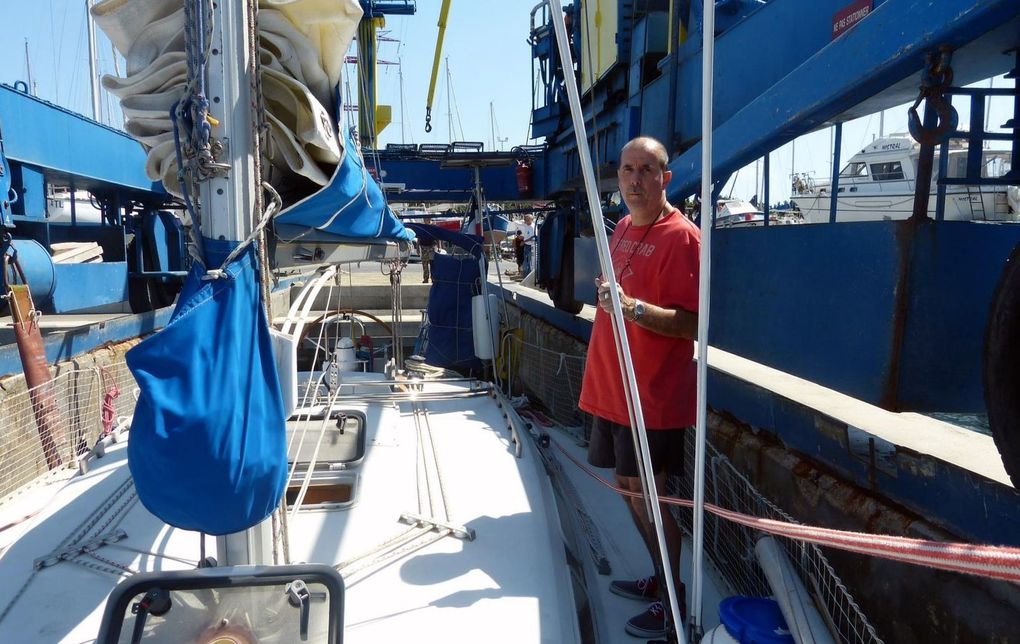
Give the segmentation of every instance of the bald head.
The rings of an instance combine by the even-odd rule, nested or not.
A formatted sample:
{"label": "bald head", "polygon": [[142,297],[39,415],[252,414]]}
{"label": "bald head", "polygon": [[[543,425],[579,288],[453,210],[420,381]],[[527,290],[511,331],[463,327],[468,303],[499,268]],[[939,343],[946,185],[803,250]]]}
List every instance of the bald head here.
{"label": "bald head", "polygon": [[638,137],[627,143],[622,150],[617,175],[621,195],[631,215],[634,225],[647,225],[656,221],[661,213],[666,213],[668,209],[665,189],[673,176],[668,167],[667,151],[660,142],[650,137]]}
{"label": "bald head", "polygon": [[621,150],[621,155],[629,150],[639,149],[647,152],[653,155],[657,160],[661,170],[668,171],[668,154],[664,145],[655,138],[647,136],[639,136],[629,141]]}

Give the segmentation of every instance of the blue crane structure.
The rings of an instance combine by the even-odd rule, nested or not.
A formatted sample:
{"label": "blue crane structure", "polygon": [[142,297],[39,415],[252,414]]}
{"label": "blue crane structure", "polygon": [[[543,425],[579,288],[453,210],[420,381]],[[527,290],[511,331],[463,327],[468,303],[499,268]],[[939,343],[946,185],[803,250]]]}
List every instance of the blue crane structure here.
{"label": "blue crane structure", "polygon": [[[831,125],[835,138],[829,224],[770,225],[766,182],[764,227],[714,228],[711,238],[712,282],[709,338],[712,346],[891,411],[985,415],[1014,488],[940,461],[919,469],[910,451],[868,434],[729,372],[709,370],[707,402],[722,418],[731,418],[857,487],[862,497],[844,500],[851,512],[870,493],[966,539],[1011,544],[1020,518],[1020,396],[1020,223],[944,220],[946,186],[1020,185],[1020,2],[1005,0],[715,0],[712,169],[713,205],[731,173],[762,158],[767,178],[770,152],[799,136]],[[666,144],[672,176],[667,196],[675,205],[694,195],[701,183],[702,3],[695,0],[577,0],[554,16],[543,2],[533,9],[530,30],[535,81],[532,129],[546,144],[535,182],[559,208],[546,216],[540,232],[538,279],[559,309],[575,313],[594,301],[593,224],[585,204],[578,153],[564,83],[579,84],[589,147],[609,220],[620,213],[613,205],[620,148],[635,135],[651,135]],[[842,122],[913,101],[907,118],[920,150],[912,216],[905,220],[837,221]],[[897,582],[866,594],[861,603],[884,622],[875,626],[905,642],[911,637],[887,620],[890,614],[919,625],[926,610],[965,632],[974,626],[962,597],[1008,609],[1011,600],[982,602],[986,592],[959,580],[942,580],[923,601],[898,603]],[[847,582],[868,589],[878,579],[919,580],[915,572],[847,558],[837,565]],[[811,491],[814,481],[799,481],[800,472],[769,468],[768,457],[730,445],[772,492],[788,491],[776,479],[791,479]],[[1009,147],[1013,169],[1000,178],[982,177],[982,148],[994,140]],[[991,96],[1012,97],[1013,113],[1000,132],[986,132],[984,113]],[[562,70],[552,23],[565,21],[575,68]],[[951,140],[967,141],[966,169],[962,174],[945,171]],[[826,511],[811,493],[790,497],[813,506],[803,512],[816,522]],[[951,102],[953,95],[970,102],[970,121],[961,124]],[[1011,88],[965,87],[1000,74],[1013,83]],[[927,216],[932,176],[937,177],[935,217]],[[1011,617],[997,626],[1005,632],[1016,631]],[[959,609],[948,616],[938,605]]]}
{"label": "blue crane structure", "polygon": [[[138,313],[171,304],[187,264],[182,224],[171,212],[178,207],[173,198],[145,175],[145,153],[139,144],[126,134],[29,94],[23,82],[14,86],[0,85],[0,133],[7,168],[0,232],[14,245],[7,252],[17,255],[31,286],[35,305],[44,313],[116,311],[126,302]],[[102,249],[102,261],[85,263],[53,263],[49,250],[53,244],[63,242],[95,242]],[[71,221],[58,223],[50,218],[54,189],[60,188],[70,205]],[[88,194],[91,205],[101,213],[98,221],[81,221],[77,215],[77,194]]]}
{"label": "blue crane structure", "polygon": [[[1020,4],[1010,0],[931,2],[916,0],[717,0],[713,110],[713,203],[729,175],[773,150],[803,134],[834,125],[836,142],[832,176],[837,183],[842,122],[911,101],[910,129],[922,148],[914,216],[907,220],[769,227],[766,186],[766,227],[755,229],[720,229],[713,238],[712,344],[894,411],[988,413],[1007,467],[1020,475],[1020,409],[1004,402],[1019,381],[1016,321],[1008,311],[1020,285],[1010,271],[1020,228],[1015,224],[941,220],[941,202],[935,219],[926,216],[933,152],[954,138],[966,140],[970,151],[964,177],[937,172],[940,203],[949,184],[1020,184],[1020,93],[1014,88],[963,87],[992,76],[1020,77]],[[531,39],[536,82],[532,132],[547,145],[540,167],[545,196],[565,204],[543,225],[539,278],[560,308],[576,311],[593,297],[592,280],[574,274],[591,261],[575,250],[591,223],[578,199],[581,176],[563,82],[579,82],[592,156],[606,195],[615,190],[615,168],[623,143],[640,134],[656,137],[667,145],[673,177],[668,196],[676,204],[693,195],[700,185],[701,3],[684,0],[588,0],[565,7],[563,16],[551,16],[543,3],[532,12]],[[1013,155],[1012,171],[1001,178],[981,177],[981,150],[988,141],[1007,141]],[[985,132],[984,109],[989,96],[1012,96],[1015,109],[1004,133]],[[551,21],[563,19],[568,24],[576,67],[565,74],[560,67]],[[970,123],[958,124],[951,96],[972,101]],[[832,215],[839,183],[832,185]]]}

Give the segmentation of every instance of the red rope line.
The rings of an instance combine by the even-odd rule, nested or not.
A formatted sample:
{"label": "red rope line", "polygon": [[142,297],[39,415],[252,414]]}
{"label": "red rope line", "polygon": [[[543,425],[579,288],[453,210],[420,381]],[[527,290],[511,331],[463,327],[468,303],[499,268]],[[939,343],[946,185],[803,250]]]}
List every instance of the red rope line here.
{"label": "red rope line", "polygon": [[[705,509],[718,517],[750,528],[800,541],[895,561],[937,569],[1020,583],[1020,547],[981,545],[956,542],[939,542],[905,537],[848,531],[798,524],[752,516],[706,503]],[[550,441],[556,448],[585,473],[608,488],[626,497],[642,498],[642,494],[623,489],[604,479],[572,455],[550,436]],[[693,509],[694,504],[692,500],[660,495],[660,502]]]}

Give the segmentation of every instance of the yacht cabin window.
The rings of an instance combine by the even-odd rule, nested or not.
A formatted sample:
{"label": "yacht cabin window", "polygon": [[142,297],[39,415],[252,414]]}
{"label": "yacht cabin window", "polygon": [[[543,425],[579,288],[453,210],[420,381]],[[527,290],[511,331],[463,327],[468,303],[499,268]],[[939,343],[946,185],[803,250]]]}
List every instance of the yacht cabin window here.
{"label": "yacht cabin window", "polygon": [[904,178],[901,162],[897,161],[876,163],[871,164],[871,173],[874,181],[882,181],[903,180]]}
{"label": "yacht cabin window", "polygon": [[867,177],[867,165],[863,162],[851,162],[844,168],[840,174],[841,177]]}

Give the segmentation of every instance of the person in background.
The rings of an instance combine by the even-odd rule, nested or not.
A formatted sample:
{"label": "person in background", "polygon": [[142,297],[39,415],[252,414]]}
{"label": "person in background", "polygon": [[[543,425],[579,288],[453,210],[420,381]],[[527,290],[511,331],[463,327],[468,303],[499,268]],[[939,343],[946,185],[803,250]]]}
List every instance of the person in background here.
{"label": "person in background", "polygon": [[520,225],[519,229],[522,233],[524,240],[524,250],[522,266],[522,275],[526,276],[532,272],[533,268],[533,258],[536,236],[536,228],[534,224],[534,217],[530,214],[524,215],[524,223]]}
{"label": "person in background", "polygon": [[[419,239],[419,250],[421,258],[423,277],[423,283],[429,283],[431,279],[431,266],[434,258],[436,247],[436,240],[431,238],[427,240],[425,239]],[[424,218],[423,223],[430,226],[432,222],[431,218]]]}
{"label": "person in background", "polygon": [[[659,494],[665,495],[667,474],[682,470],[686,429],[696,422],[696,375],[693,340],[697,335],[700,233],[690,220],[667,201],[665,189],[671,178],[666,150],[661,143],[649,137],[638,137],[623,146],[618,173],[619,187],[629,214],[617,225],[610,242],[611,258],[630,346],[652,464],[651,476]],[[666,635],[666,611],[660,598],[665,595],[657,538],[646,508],[623,385],[614,338],[611,297],[608,281],[596,279],[598,304],[587,355],[579,407],[595,418],[588,450],[588,462],[597,467],[614,467],[617,484],[624,490],[640,494],[637,498],[623,498],[657,568],[657,574],[635,581],[612,581],[610,591],[625,597],[651,602],[646,611],[627,621],[626,632],[648,640]],[[684,587],[680,579],[681,532],[665,505],[661,506],[670,571],[684,615],[686,611]]]}
{"label": "person in background", "polygon": [[515,234],[512,244],[516,263],[517,263],[518,273],[523,277],[524,247],[525,249],[524,238],[522,230],[518,229]]}

